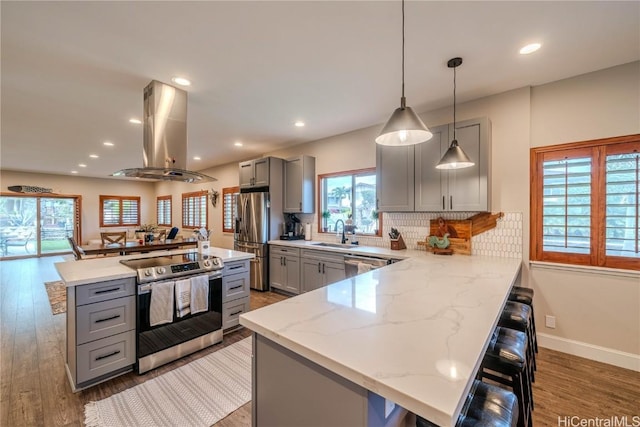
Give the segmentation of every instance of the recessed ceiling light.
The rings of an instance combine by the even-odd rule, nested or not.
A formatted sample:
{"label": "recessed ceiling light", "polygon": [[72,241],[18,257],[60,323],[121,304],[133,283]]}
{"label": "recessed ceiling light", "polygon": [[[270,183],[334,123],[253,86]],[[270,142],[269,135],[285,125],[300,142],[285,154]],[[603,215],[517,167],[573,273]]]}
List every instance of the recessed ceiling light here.
{"label": "recessed ceiling light", "polygon": [[82,163],[78,164],[78,166],[82,168],[86,168],[87,166],[86,164]]}
{"label": "recessed ceiling light", "polygon": [[293,124],[297,127],[304,127],[305,125],[306,124],[302,121],[297,121]]}
{"label": "recessed ceiling light", "polygon": [[99,158],[99,156],[94,154],[90,154],[89,157],[95,159]]}
{"label": "recessed ceiling light", "polygon": [[524,55],[532,53],[540,49],[541,45],[540,43],[533,43],[525,46],[520,49],[519,53]]}
{"label": "recessed ceiling light", "polygon": [[234,146],[238,147],[242,147],[243,145],[243,143],[241,142],[236,142],[235,141]]}
{"label": "recessed ceiling light", "polygon": [[107,141],[106,140],[103,144],[103,145],[108,146],[114,146],[114,143]]}
{"label": "recessed ceiling light", "polygon": [[141,124],[142,122],[141,120],[134,118],[130,118],[129,121],[130,123],[135,124]]}
{"label": "recessed ceiling light", "polygon": [[73,170],[72,169],[71,174],[76,174],[79,172],[75,170]]}
{"label": "recessed ceiling light", "polygon": [[181,77],[173,77],[172,80],[175,83],[182,86],[190,86],[191,84],[191,83],[188,79]]}
{"label": "recessed ceiling light", "polygon": [[194,156],[193,159],[194,160],[198,161],[201,160],[201,157],[197,156]]}

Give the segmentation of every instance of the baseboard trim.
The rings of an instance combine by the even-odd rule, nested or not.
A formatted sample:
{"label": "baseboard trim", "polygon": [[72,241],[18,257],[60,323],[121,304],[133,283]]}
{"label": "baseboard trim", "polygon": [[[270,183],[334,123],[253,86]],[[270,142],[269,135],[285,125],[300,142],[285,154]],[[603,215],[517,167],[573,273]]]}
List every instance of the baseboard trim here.
{"label": "baseboard trim", "polygon": [[640,372],[640,355],[635,354],[595,345],[542,333],[537,333],[538,344],[543,347],[573,355],[639,372]]}

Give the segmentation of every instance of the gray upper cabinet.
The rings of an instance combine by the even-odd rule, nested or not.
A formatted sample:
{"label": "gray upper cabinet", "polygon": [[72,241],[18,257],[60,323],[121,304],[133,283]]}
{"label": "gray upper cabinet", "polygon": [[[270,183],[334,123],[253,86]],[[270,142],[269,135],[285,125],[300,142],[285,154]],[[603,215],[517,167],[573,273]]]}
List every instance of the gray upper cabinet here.
{"label": "gray upper cabinet", "polygon": [[293,158],[286,159],[284,177],[285,181],[284,202],[284,212],[289,213],[314,213],[315,189],[315,158],[310,156],[301,155]]}
{"label": "gray upper cabinet", "polygon": [[405,212],[414,210],[414,146],[405,146],[399,147],[376,145],[376,165],[377,183],[376,187],[377,195],[376,206],[379,211],[386,212]]}
{"label": "gray upper cabinet", "polygon": [[433,212],[462,211],[488,211],[490,207],[490,123],[487,117],[456,123],[456,137],[460,146],[475,163],[473,167],[455,170],[440,170],[435,167],[448,148],[453,138],[453,124],[430,128],[434,137],[427,142],[407,147],[377,147],[377,163],[378,207],[379,211],[394,212],[426,211]]}
{"label": "gray upper cabinet", "polygon": [[270,158],[268,157],[256,159],[239,163],[239,184],[240,188],[262,187],[269,186],[270,180]]}
{"label": "gray upper cabinet", "polygon": [[443,173],[435,167],[438,163],[446,151],[450,142],[448,136],[448,125],[429,128],[433,134],[432,140],[414,146],[415,154],[415,211],[440,211],[444,209],[442,198],[447,190],[447,175]]}

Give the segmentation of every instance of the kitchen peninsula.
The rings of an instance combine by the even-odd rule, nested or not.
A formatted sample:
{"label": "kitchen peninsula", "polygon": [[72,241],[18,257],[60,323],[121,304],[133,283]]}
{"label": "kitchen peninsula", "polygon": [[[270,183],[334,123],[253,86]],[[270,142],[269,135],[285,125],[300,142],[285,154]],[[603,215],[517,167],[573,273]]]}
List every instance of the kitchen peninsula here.
{"label": "kitchen peninsula", "polygon": [[356,276],[240,316],[240,323],[254,331],[253,386],[253,425],[330,425],[371,426],[396,425],[402,408],[422,416],[442,426],[454,426],[510,289],[519,279],[521,260],[472,256],[441,256],[418,252],[401,262]]}

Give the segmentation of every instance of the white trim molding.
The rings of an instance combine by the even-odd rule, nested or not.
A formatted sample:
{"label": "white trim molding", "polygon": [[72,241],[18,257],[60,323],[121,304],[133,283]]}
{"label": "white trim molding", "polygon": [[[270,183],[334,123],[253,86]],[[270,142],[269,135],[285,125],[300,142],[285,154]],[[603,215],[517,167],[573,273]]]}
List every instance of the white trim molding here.
{"label": "white trim molding", "polygon": [[635,371],[640,372],[640,355],[626,352],[573,340],[542,333],[537,333],[539,346],[573,355]]}
{"label": "white trim molding", "polygon": [[640,279],[640,271],[632,270],[618,269],[603,267],[566,264],[540,261],[529,261],[529,264],[532,269],[542,269],[557,270],[573,272],[578,272],[596,274],[615,276],[623,277],[638,278]]}

